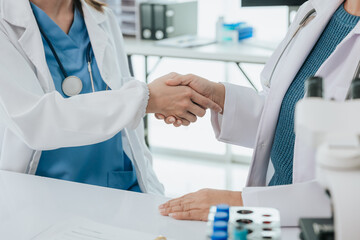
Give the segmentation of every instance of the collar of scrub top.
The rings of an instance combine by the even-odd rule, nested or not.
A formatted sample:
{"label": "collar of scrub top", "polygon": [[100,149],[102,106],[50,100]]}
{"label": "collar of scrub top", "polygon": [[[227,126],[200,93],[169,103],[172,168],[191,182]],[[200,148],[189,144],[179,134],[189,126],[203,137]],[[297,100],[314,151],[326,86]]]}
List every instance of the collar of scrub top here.
{"label": "collar of scrub top", "polygon": [[[43,30],[38,22],[37,21],[40,32],[49,46],[52,53],[64,77],[64,79],[62,82],[62,90],[65,95],[69,97],[71,97],[77,95],[82,91],[83,85],[82,80],[76,76],[69,76],[64,67],[53,45],[48,37]],[[87,48],[86,56],[88,67],[88,71],[89,71],[92,89],[93,93],[95,90],[92,72],[91,65],[92,61],[91,56],[91,44],[90,42]],[[108,89],[108,85],[106,89],[107,90]]]}

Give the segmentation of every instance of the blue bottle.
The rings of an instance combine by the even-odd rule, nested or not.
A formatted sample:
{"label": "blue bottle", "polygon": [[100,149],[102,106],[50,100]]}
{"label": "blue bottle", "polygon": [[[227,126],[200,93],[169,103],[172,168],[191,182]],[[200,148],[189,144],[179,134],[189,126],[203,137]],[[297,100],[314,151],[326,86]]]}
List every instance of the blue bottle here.
{"label": "blue bottle", "polygon": [[217,212],[214,217],[214,222],[219,221],[224,221],[228,222],[229,220],[229,214],[225,212]]}
{"label": "blue bottle", "polygon": [[225,212],[229,214],[230,206],[226,204],[220,204],[216,206],[217,208],[217,212]]}
{"label": "blue bottle", "polygon": [[219,231],[223,231],[227,232],[228,230],[228,222],[224,221],[217,221],[213,223],[213,230],[214,232]]}

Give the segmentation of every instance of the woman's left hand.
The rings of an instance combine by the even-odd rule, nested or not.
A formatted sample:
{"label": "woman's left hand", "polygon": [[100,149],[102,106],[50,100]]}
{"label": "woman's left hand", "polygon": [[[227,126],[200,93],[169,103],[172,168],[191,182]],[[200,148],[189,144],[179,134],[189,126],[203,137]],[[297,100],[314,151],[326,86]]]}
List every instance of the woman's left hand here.
{"label": "woman's left hand", "polygon": [[223,204],[227,204],[233,206],[242,206],[243,204],[241,192],[223,190],[207,189],[203,189],[196,192],[185,195],[182,197],[171,200],[159,206],[159,210],[162,215],[171,217],[178,220],[194,220],[207,221],[210,207],[214,205]]}

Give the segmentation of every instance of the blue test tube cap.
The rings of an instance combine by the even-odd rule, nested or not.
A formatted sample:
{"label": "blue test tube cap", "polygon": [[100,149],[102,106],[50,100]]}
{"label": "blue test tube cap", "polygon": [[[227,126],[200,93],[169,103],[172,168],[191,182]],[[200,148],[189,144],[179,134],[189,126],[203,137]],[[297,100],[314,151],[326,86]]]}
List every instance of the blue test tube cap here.
{"label": "blue test tube cap", "polygon": [[228,229],[228,222],[224,221],[217,221],[215,222],[214,222],[213,226],[213,230],[214,232],[219,231],[226,231],[227,233]]}
{"label": "blue test tube cap", "polygon": [[248,231],[246,228],[241,227],[237,227],[237,229],[236,227],[233,233],[233,239],[236,240],[245,240],[247,239]]}
{"label": "blue test tube cap", "polygon": [[229,214],[225,212],[217,212],[214,217],[214,222],[219,221],[224,221],[228,222],[229,220]]}
{"label": "blue test tube cap", "polygon": [[230,207],[229,205],[225,204],[220,204],[216,206],[217,208],[217,212],[224,212],[229,213]]}
{"label": "blue test tube cap", "polygon": [[227,232],[223,231],[217,231],[213,233],[211,237],[211,240],[226,240],[228,239],[228,235]]}

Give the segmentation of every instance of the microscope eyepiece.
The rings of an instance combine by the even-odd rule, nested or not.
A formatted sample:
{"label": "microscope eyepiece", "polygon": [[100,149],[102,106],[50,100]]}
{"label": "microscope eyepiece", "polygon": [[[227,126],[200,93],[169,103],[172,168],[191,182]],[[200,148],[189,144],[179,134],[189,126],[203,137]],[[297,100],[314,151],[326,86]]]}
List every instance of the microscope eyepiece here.
{"label": "microscope eyepiece", "polygon": [[305,83],[305,87],[306,97],[315,97],[322,98],[323,96],[323,78],[314,76],[307,79]]}
{"label": "microscope eyepiece", "polygon": [[350,89],[350,99],[359,99],[360,97],[360,78],[356,77],[358,78],[355,78],[352,82]]}

